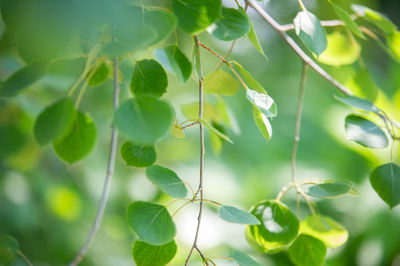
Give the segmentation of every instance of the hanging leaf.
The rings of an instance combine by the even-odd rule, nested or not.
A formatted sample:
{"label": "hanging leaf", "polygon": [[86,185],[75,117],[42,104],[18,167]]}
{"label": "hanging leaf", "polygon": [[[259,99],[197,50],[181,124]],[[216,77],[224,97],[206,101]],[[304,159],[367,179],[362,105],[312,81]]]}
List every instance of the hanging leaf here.
{"label": "hanging leaf", "polygon": [[174,240],[164,245],[158,246],[154,246],[140,240],[136,240],[133,246],[132,254],[135,262],[137,266],[162,266],[166,265],[173,259],[177,252],[177,246]]}
{"label": "hanging leaf", "polygon": [[5,83],[0,84],[0,97],[9,97],[14,96],[20,93],[21,91],[37,81],[44,75],[45,75],[48,69],[49,65],[46,63],[32,63],[34,64],[29,64],[23,67],[11,75],[8,79],[3,82]]}
{"label": "hanging leaf", "polygon": [[58,139],[53,142],[53,146],[55,151],[60,158],[71,164],[75,162],[80,160],[90,153],[94,146],[96,139],[96,129],[92,119],[88,116],[80,112],[77,112],[73,123],[68,133],[62,137]]}
{"label": "hanging leaf", "polygon": [[262,264],[258,262],[248,255],[240,251],[236,250],[235,250],[232,255],[232,259],[236,262],[237,262],[239,266],[261,266]]}
{"label": "hanging leaf", "polygon": [[272,127],[268,119],[268,117],[257,108],[253,106],[252,111],[254,120],[256,125],[262,134],[263,136],[267,141],[271,139],[272,135]]}
{"label": "hanging leaf", "polygon": [[225,140],[232,144],[233,144],[232,140],[227,136],[215,128],[210,124],[204,120],[199,118],[198,120],[206,127],[212,132],[220,137]]}
{"label": "hanging leaf", "polygon": [[307,194],[314,197],[323,198],[331,198],[341,196],[346,194],[350,192],[352,188],[351,184],[339,182],[328,182],[326,183],[325,183],[314,185],[308,188]]}
{"label": "hanging leaf", "polygon": [[318,56],[326,49],[327,45],[326,33],[319,20],[315,15],[308,11],[302,11],[297,14],[294,20],[295,32],[304,43],[309,50],[314,53]]}
{"label": "hanging leaf", "polygon": [[147,178],[153,183],[159,187],[163,192],[173,197],[180,198],[184,198],[187,194],[187,190],[185,185],[181,179],[177,175],[174,171],[157,165],[153,165],[148,167],[146,171]]}
{"label": "hanging leaf", "polygon": [[297,218],[286,206],[279,202],[275,201],[266,201],[258,204],[253,207],[251,213],[262,223],[259,225],[251,225],[246,228],[246,239],[253,248],[262,252],[272,251],[283,247],[292,242],[297,236],[299,229],[299,222]]}
{"label": "hanging leaf", "polygon": [[289,248],[288,252],[290,258],[295,265],[300,266],[321,266],[323,263],[327,252],[326,247],[323,242],[311,236],[307,235],[301,234],[296,240]]}
{"label": "hanging leaf", "polygon": [[256,225],[260,224],[260,221],[253,215],[247,212],[231,206],[221,206],[219,210],[219,216],[226,221],[233,223],[243,224]]}
{"label": "hanging leaf", "polygon": [[230,74],[220,69],[217,70],[206,75],[203,82],[204,90],[207,93],[214,93],[221,94],[229,96],[234,95],[238,90],[240,86],[239,82]]}
{"label": "hanging leaf", "polygon": [[341,224],[326,216],[316,215],[310,215],[303,220],[300,225],[300,232],[303,234],[309,235],[322,241],[327,247],[332,248],[336,248],[343,245],[347,241],[348,237],[348,231]]}
{"label": "hanging leaf", "polygon": [[174,223],[170,215],[165,207],[161,205],[155,204],[148,202],[140,201],[136,201],[129,206],[127,210],[127,219],[128,223],[134,231],[138,236],[140,240],[147,243],[152,245],[159,246],[164,245],[170,242],[174,239],[176,232],[176,228]]}
{"label": "hanging leaf", "polygon": [[211,31],[214,37],[220,40],[227,41],[231,41],[239,38],[243,36],[250,31],[250,25],[248,21],[247,17],[244,13],[237,9],[232,8],[228,8],[222,7],[222,14],[220,18],[215,22],[215,28]]}
{"label": "hanging leaf", "polygon": [[136,145],[129,141],[126,141],[121,147],[121,155],[123,159],[128,166],[141,167],[147,167],[151,165],[155,162],[156,158],[156,153],[155,149],[153,145]]}
{"label": "hanging leaf", "polygon": [[[106,63],[102,62],[99,67],[95,65],[96,69],[94,73],[91,77],[88,83],[92,87],[100,85],[107,80],[108,77],[110,72],[108,67],[107,67]],[[90,73],[94,70],[92,68],[92,70],[88,72]]]}
{"label": "hanging leaf", "polygon": [[153,8],[151,10],[147,10],[144,14],[144,24],[152,26],[156,33],[156,38],[149,43],[149,45],[153,45],[160,42],[164,40],[173,32],[177,25],[177,20],[174,14],[170,10]]}
{"label": "hanging leaf", "polygon": [[169,104],[166,102],[150,96],[143,96],[130,99],[121,104],[115,114],[114,121],[116,126],[120,132],[128,137],[133,143],[148,144],[153,143],[164,135],[169,129],[173,121],[173,111]]}
{"label": "hanging leaf", "polygon": [[193,34],[198,33],[204,30],[219,18],[221,14],[222,0],[204,0],[200,1],[194,0],[172,0],[173,10],[176,15],[178,19],[178,25],[185,33],[189,34]]}
{"label": "hanging leaf", "polygon": [[373,188],[384,202],[388,204],[390,208],[397,206],[400,202],[400,168],[397,164],[393,163],[389,163],[387,164],[381,165],[376,168],[371,172],[370,177],[370,182]]}
{"label": "hanging leaf", "polygon": [[17,255],[19,250],[19,245],[17,241],[12,237],[8,235],[2,235],[4,236],[0,236],[0,264],[3,265],[7,265],[13,261]]}
{"label": "hanging leaf", "polygon": [[236,68],[240,75],[243,79],[248,87],[249,88],[244,88],[246,89],[250,88],[251,89],[257,91],[257,92],[266,94],[266,91],[260,83],[246,70],[238,63],[234,61],[235,62],[233,62]]}
{"label": "hanging leaf", "polygon": [[277,114],[277,109],[276,105],[274,101],[271,97],[266,94],[259,93],[256,91],[249,89],[247,89],[246,94],[248,100],[256,107],[267,117],[275,117]]}
{"label": "hanging leaf", "polygon": [[130,86],[132,94],[139,96],[154,96],[159,97],[163,95],[166,91],[168,83],[167,75],[161,65],[157,61],[144,59],[136,63],[131,82]]}
{"label": "hanging leaf", "polygon": [[351,114],[347,116],[345,120],[345,127],[347,139],[355,142],[363,146],[368,148],[372,148],[381,149],[387,147],[388,143],[388,140],[386,135],[381,128],[371,121],[359,116]]}
{"label": "hanging leaf", "polygon": [[353,107],[364,111],[371,112],[379,112],[379,109],[370,101],[366,99],[361,98],[356,96],[346,96],[340,97],[342,96],[335,96],[335,98],[339,100],[341,102],[351,107]]}
{"label": "hanging leaf", "polygon": [[192,66],[190,62],[187,58],[179,48],[179,47],[175,45],[171,45],[160,49],[155,50],[155,55],[159,62],[169,71],[175,74],[181,82],[185,82],[189,79],[192,72]]}
{"label": "hanging leaf", "polygon": [[[365,39],[365,37],[364,35],[358,26],[353,20],[349,14],[349,13],[339,6],[331,2],[330,2],[335,12],[338,16],[354,34],[363,39]],[[329,46],[329,42],[328,40],[328,44]]]}
{"label": "hanging leaf", "polygon": [[44,145],[48,143],[61,137],[68,132],[72,125],[75,117],[74,105],[70,98],[64,98],[49,106],[40,113],[35,122],[34,129],[34,134],[36,139],[39,144]]}

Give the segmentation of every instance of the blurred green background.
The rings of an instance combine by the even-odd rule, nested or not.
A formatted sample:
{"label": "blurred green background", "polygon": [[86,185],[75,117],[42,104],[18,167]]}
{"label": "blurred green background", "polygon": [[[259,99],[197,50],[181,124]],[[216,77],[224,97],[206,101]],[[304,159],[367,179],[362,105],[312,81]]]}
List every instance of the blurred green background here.
{"label": "blurred green background", "polygon": [[[36,265],[62,265],[70,262],[83,243],[94,219],[104,180],[108,155],[112,107],[112,80],[88,90],[79,110],[89,113],[95,122],[98,134],[95,148],[87,158],[71,167],[57,158],[51,146],[40,148],[33,138],[32,128],[34,119],[43,108],[64,95],[83,70],[84,59],[60,60],[52,65],[50,73],[15,98],[0,98],[0,234],[9,234],[17,239],[25,255]],[[269,61],[265,60],[251,45],[248,39],[239,39],[231,57],[242,64],[267,90],[277,103],[279,114],[272,122],[273,137],[267,144],[253,122],[250,105],[242,89],[234,97],[223,97],[228,104],[234,126],[226,132],[235,144],[224,143],[220,154],[214,154],[207,134],[206,140],[205,183],[205,198],[248,209],[259,201],[275,198],[280,189],[290,181],[290,159],[293,140],[295,116],[302,64],[300,60],[275,32],[251,9],[249,13]],[[372,168],[390,160],[390,148],[380,151],[371,151],[346,141],[344,131],[344,117],[352,111],[334,99],[336,89],[310,69],[307,81],[300,143],[298,153],[298,177],[303,178],[321,178],[351,181],[359,192],[359,196],[346,196],[338,199],[317,201],[320,212],[341,222],[349,231],[350,237],[344,246],[328,252],[326,265],[400,266],[400,209],[390,210],[372,189],[367,177]],[[144,170],[126,166],[118,155],[109,201],[102,226],[81,265],[134,265],[131,250],[135,237],[125,220],[126,207],[134,200],[158,201],[164,203],[172,200],[158,191],[145,177]],[[266,265],[291,265],[284,253],[264,256],[251,250],[244,239],[244,226],[229,224],[221,220],[212,206],[206,206],[199,244],[208,257],[229,256],[230,247],[248,252]],[[390,58],[372,40],[361,40],[363,62],[380,90],[376,105],[386,107],[392,117],[400,120],[400,65]],[[186,138],[181,140],[168,135],[157,144],[157,164],[173,169],[182,179],[197,187],[199,156],[198,129],[191,128],[186,131]],[[182,265],[192,242],[197,217],[198,205],[190,205],[182,210],[175,218],[178,229],[178,254],[170,265]],[[179,105],[197,101],[197,81],[193,78],[183,85],[173,75],[169,75],[169,87],[165,96],[174,106],[178,121],[184,121]],[[0,80],[4,79],[24,64],[17,54],[13,39],[0,19]],[[297,0],[270,0],[262,3],[281,24],[290,23],[299,9]],[[396,25],[400,25],[400,0],[360,1],[354,1],[385,13]],[[335,19],[332,8],[323,0],[303,1],[321,19]],[[358,66],[357,63],[339,68],[323,66],[344,84]],[[204,32],[199,39],[223,55],[231,43],[217,41]],[[177,29],[177,41],[187,56],[191,58],[192,40]],[[203,49],[202,56],[206,73],[212,71],[219,60]],[[284,202],[296,213],[295,194],[289,194]],[[153,58],[152,49],[135,54],[136,58]],[[309,212],[303,203],[297,213],[303,218]],[[400,148],[394,147],[394,160],[400,164]],[[127,88],[123,84],[120,99],[130,97]],[[217,265],[234,265],[227,260],[216,259]],[[347,9],[351,1],[334,1]],[[26,265],[19,257],[11,265]],[[164,44],[175,43],[175,36],[171,36]],[[132,70],[126,62],[121,64],[127,72]],[[223,1],[226,6],[233,6],[234,1]],[[170,209],[172,213],[181,203],[176,203]],[[160,1],[147,1],[148,6]],[[5,130],[5,125],[12,125],[11,129]],[[201,265],[198,260],[190,265]],[[162,4],[169,7],[169,0]]]}

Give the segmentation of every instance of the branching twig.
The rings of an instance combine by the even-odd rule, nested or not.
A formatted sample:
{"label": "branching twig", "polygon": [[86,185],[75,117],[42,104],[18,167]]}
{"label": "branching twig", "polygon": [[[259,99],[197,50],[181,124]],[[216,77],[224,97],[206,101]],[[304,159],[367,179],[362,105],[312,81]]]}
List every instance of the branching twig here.
{"label": "branching twig", "polygon": [[[73,261],[68,265],[74,266],[80,263],[87,251],[92,240],[99,229],[102,220],[106,205],[110,189],[112,177],[113,176],[115,161],[117,145],[117,137],[118,133],[114,124],[112,127],[112,132],[108,164],[107,171],[105,181],[101,198],[98,208],[95,220],[89,233],[84,244]],[[118,64],[117,59],[115,56],[113,61],[114,67],[114,89],[113,110],[117,109],[118,105],[119,88],[118,79]]]}

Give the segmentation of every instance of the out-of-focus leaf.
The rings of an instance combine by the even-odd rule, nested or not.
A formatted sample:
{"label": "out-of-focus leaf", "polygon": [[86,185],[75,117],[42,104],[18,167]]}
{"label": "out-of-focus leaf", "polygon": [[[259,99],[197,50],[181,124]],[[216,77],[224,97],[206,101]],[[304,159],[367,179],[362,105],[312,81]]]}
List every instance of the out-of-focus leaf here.
{"label": "out-of-focus leaf", "polygon": [[149,43],[149,46],[160,42],[167,38],[174,30],[177,24],[177,20],[175,16],[172,12],[168,10],[152,8],[151,10],[146,10],[144,17],[145,25],[150,25],[156,32],[157,36],[154,40]]}
{"label": "out-of-focus leaf", "polygon": [[236,250],[235,250],[232,255],[232,259],[240,266],[261,266],[262,264],[254,260],[253,258],[246,254],[240,251]]}
{"label": "out-of-focus leaf", "polygon": [[262,134],[263,136],[267,141],[271,139],[272,135],[272,127],[269,120],[268,121],[268,117],[257,108],[253,106],[252,111],[254,120],[256,124],[256,125]]}
{"label": "out-of-focus leaf", "polygon": [[189,79],[192,72],[192,66],[190,62],[187,58],[179,48],[179,47],[175,45],[171,45],[155,51],[155,55],[161,64],[168,70],[176,75],[180,81],[184,83]]}
{"label": "out-of-focus leaf", "polygon": [[250,31],[250,25],[248,21],[247,16],[241,11],[237,9],[231,8],[227,8],[223,7],[221,16],[215,23],[215,27],[212,32],[213,36],[220,40],[229,41],[237,39],[243,36]]}
{"label": "out-of-focus leaf", "polygon": [[140,240],[136,240],[133,247],[132,254],[135,262],[137,266],[164,266],[168,264],[172,260],[176,254],[177,250],[177,246],[174,240],[166,244],[159,246],[154,246]]}
{"label": "out-of-focus leaf", "polygon": [[389,163],[387,164],[381,165],[376,168],[371,172],[370,177],[370,182],[373,188],[384,202],[388,204],[390,208],[397,206],[400,202],[400,168],[397,164],[393,163]]}
{"label": "out-of-focus leaf", "polygon": [[350,96],[344,96],[343,97],[339,96],[335,96],[335,98],[339,100],[341,102],[347,105],[364,111],[371,112],[378,112],[379,110],[372,102],[366,99],[361,98],[356,96]]}
{"label": "out-of-focus leaf", "polygon": [[314,197],[323,198],[331,198],[341,196],[346,194],[350,192],[352,188],[350,184],[341,182],[325,182],[327,183],[317,184],[312,186],[308,188],[307,194]]}
{"label": "out-of-focus leaf", "polygon": [[[96,69],[94,73],[91,77],[88,83],[90,87],[91,86],[97,86],[101,84],[106,81],[108,76],[110,72],[108,67],[107,66],[104,62],[99,65],[101,66],[93,66],[97,68]],[[93,71],[92,69],[89,73],[92,71]]]}
{"label": "out-of-focus leaf", "polygon": [[204,91],[207,93],[216,93],[231,96],[229,95],[233,95],[236,93],[240,86],[239,82],[230,74],[220,69],[208,74],[204,77],[204,81],[203,85],[204,87]]}
{"label": "out-of-focus leaf", "polygon": [[360,55],[361,48],[357,42],[355,41],[353,36],[349,34],[345,35],[337,31],[327,35],[327,43],[328,41],[327,49],[323,53],[319,55],[318,60],[322,63],[329,65],[338,66],[350,64],[354,63],[358,59]]}
{"label": "out-of-focus leaf", "polygon": [[314,53],[318,56],[326,49],[327,45],[326,33],[319,20],[315,15],[308,11],[302,11],[297,14],[294,20],[295,29],[296,33],[310,51]]}
{"label": "out-of-focus leaf", "polygon": [[295,265],[300,266],[320,266],[323,264],[325,256],[327,251],[326,247],[322,241],[318,239],[308,235],[301,234],[289,248],[288,252],[290,258]]}
{"label": "out-of-focus leaf", "polygon": [[[353,20],[350,16],[349,13],[339,6],[331,2],[331,6],[332,5],[334,10],[338,16],[346,25],[353,33],[361,38],[365,39],[365,37],[364,35],[358,26]],[[329,42],[328,40],[328,44],[329,46]]]}
{"label": "out-of-focus leaf", "polygon": [[[350,79],[346,82],[346,86],[351,89],[354,93],[362,95],[372,101],[375,101],[378,96],[379,88],[371,77],[369,73],[366,69],[361,69]],[[375,112],[378,110],[374,111]]]}
{"label": "out-of-focus leaf", "polygon": [[19,250],[19,245],[17,241],[12,237],[8,235],[2,235],[4,236],[0,236],[0,261],[1,265],[7,265],[13,261],[17,255]]}
{"label": "out-of-focus leaf", "polygon": [[204,120],[199,118],[198,120],[206,127],[212,132],[220,137],[225,140],[232,144],[233,144],[232,140],[227,136],[218,130],[210,124]]}

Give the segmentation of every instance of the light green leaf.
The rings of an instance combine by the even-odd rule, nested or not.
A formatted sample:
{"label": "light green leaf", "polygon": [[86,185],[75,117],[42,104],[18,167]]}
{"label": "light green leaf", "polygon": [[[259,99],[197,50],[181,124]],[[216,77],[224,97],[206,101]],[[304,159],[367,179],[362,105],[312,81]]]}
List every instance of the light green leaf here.
{"label": "light green leaf", "polygon": [[325,182],[327,183],[317,184],[312,186],[308,188],[307,194],[314,197],[325,198],[331,198],[341,196],[350,192],[352,188],[351,184],[340,182]]}
{"label": "light green leaf", "polygon": [[349,14],[349,13],[339,6],[331,2],[330,2],[334,10],[338,16],[346,25],[353,33],[361,38],[365,39],[365,37],[364,35],[358,26],[353,20]]}
{"label": "light green leaf", "polygon": [[185,33],[189,34],[193,34],[198,33],[204,30],[219,18],[221,14],[222,2],[221,0],[204,0],[200,1],[196,0],[172,0],[173,10],[176,15],[178,19],[178,25]]}
{"label": "light green leaf", "polygon": [[127,219],[128,223],[134,231],[138,236],[140,240],[147,243],[152,245],[159,246],[164,245],[170,242],[174,239],[176,232],[176,228],[174,223],[170,215],[167,210],[164,206],[148,202],[136,201],[129,206],[127,210]]}
{"label": "light green leaf", "polygon": [[347,241],[348,237],[348,231],[341,224],[326,216],[316,215],[310,215],[303,220],[300,225],[300,232],[303,234],[309,235],[322,241],[327,247],[332,248],[336,248],[343,245]]}
{"label": "light green leaf", "polygon": [[250,31],[250,25],[248,21],[247,17],[244,13],[237,9],[232,8],[228,8],[222,7],[222,14],[220,18],[215,22],[215,27],[212,32],[213,36],[220,40],[231,41],[239,38],[243,36]]}
{"label": "light green leaf", "polygon": [[181,82],[185,82],[189,79],[192,72],[192,66],[190,62],[185,55],[184,55],[177,45],[171,45],[163,48],[155,50],[155,56],[164,67],[169,71],[175,74]]}
{"label": "light green leaf", "polygon": [[19,250],[19,245],[17,241],[12,237],[8,235],[2,235],[4,236],[0,236],[0,264],[3,265],[7,265],[13,261],[17,255]]}
{"label": "light green leaf", "polygon": [[275,103],[273,99],[269,96],[267,94],[259,93],[256,91],[249,89],[247,89],[246,94],[248,100],[256,107],[267,117],[275,117],[277,114],[277,108]]}
{"label": "light green leaf", "polygon": [[47,72],[49,65],[46,63],[35,63],[24,66],[20,69],[11,75],[8,79],[3,82],[5,83],[0,84],[0,96],[7,97],[14,96],[18,94],[24,89],[37,81]]}
{"label": "light green leaf", "polygon": [[173,259],[177,252],[177,246],[174,240],[164,245],[158,246],[154,246],[140,240],[136,240],[134,244],[132,252],[134,260],[137,266],[165,266]]}
{"label": "light green leaf", "polygon": [[181,179],[177,175],[175,172],[169,169],[162,167],[158,165],[153,165],[148,167],[146,171],[147,178],[153,183],[159,187],[164,193],[168,194],[173,197],[180,198],[184,198],[187,194],[187,190],[185,185]]}
{"label": "light green leaf", "polygon": [[242,252],[237,250],[235,250],[232,255],[232,259],[236,262],[237,262],[239,266],[261,266],[262,264],[254,260],[253,258]]}
{"label": "light green leaf", "polygon": [[314,53],[318,56],[326,49],[327,45],[326,33],[319,20],[315,15],[308,11],[302,11],[297,14],[294,20],[295,30],[296,33],[310,51]]}
{"label": "light green leaf", "polygon": [[177,19],[173,13],[170,10],[153,8],[145,11],[144,16],[145,25],[150,25],[155,31],[157,36],[154,40],[149,43],[149,45],[153,45],[162,41],[165,39],[173,32],[177,25]]}
{"label": "light green leaf", "polygon": [[234,61],[235,62],[233,62],[236,68],[240,75],[241,76],[248,87],[249,88],[258,92],[266,94],[266,91],[260,83],[246,70],[238,63]]}
{"label": "light green leaf", "polygon": [[256,125],[262,134],[263,136],[267,141],[271,139],[272,135],[272,127],[268,119],[268,117],[257,108],[253,106],[252,111],[254,120],[256,124]]}
{"label": "light green leaf", "polygon": [[247,32],[247,36],[259,53],[260,53],[264,56],[266,60],[268,60],[267,56],[266,56],[260,43],[257,36],[252,23],[245,10],[241,7],[239,7],[239,9],[246,17],[250,26],[250,29],[248,33]]}
{"label": "light green leaf", "polygon": [[219,155],[222,149],[223,145],[223,140],[216,134],[210,131],[210,139],[211,145],[213,150],[216,155]]}
{"label": "light green leaf", "polygon": [[156,153],[155,149],[153,145],[136,145],[129,141],[126,141],[121,147],[121,155],[123,159],[128,166],[143,167],[147,167],[151,165],[155,162],[156,158]]}
{"label": "light green leaf", "polygon": [[74,105],[70,98],[63,98],[50,106],[49,106],[42,111],[37,118],[34,125],[34,134],[36,139],[39,144],[44,145],[48,143],[61,137],[68,132],[72,125],[75,117]]}
{"label": "light green leaf", "polygon": [[[107,66],[104,62],[99,65],[101,66],[93,66],[97,68],[96,69],[94,73],[91,77],[88,83],[90,87],[91,86],[97,86],[101,84],[107,80],[107,76],[108,77],[110,72],[108,67]],[[89,73],[93,71],[92,69]]]}
{"label": "light green leaf", "polygon": [[71,164],[75,162],[80,160],[90,153],[94,146],[96,139],[96,129],[92,119],[88,116],[77,111],[73,124],[68,133],[62,137],[58,139],[53,142],[53,146],[55,151],[60,158]]}
{"label": "light green leaf", "polygon": [[366,99],[361,98],[356,96],[342,96],[344,97],[339,96],[335,96],[335,98],[339,100],[341,102],[347,105],[364,111],[371,112],[378,112],[379,110],[372,102]]}
{"label": "light green leaf", "polygon": [[230,74],[220,69],[219,69],[215,71],[211,73],[210,73],[204,77],[204,81],[203,85],[204,87],[204,91],[207,93],[214,93],[226,95],[230,96],[235,94],[239,88],[240,86],[239,82]]}
{"label": "light green leaf", "polygon": [[218,130],[210,124],[204,120],[199,118],[198,120],[206,127],[212,132],[220,137],[225,140],[232,144],[233,144],[232,140],[227,136]]}
{"label": "light green leaf", "polygon": [[[378,98],[379,88],[371,77],[368,71],[364,68],[363,68],[358,71],[357,71],[353,77],[346,82],[346,86],[350,89],[355,93],[369,99],[369,100],[374,101]],[[379,111],[375,106],[375,112]]]}
{"label": "light green leaf", "polygon": [[247,212],[231,206],[221,206],[219,210],[219,216],[223,219],[229,222],[241,224],[257,225],[261,222],[253,215]]}
{"label": "light green leaf", "polygon": [[386,48],[387,47],[383,44],[381,44],[386,52],[394,59],[398,62],[400,62],[400,33],[398,30],[390,35],[386,36],[386,40],[388,47]]}
{"label": "light green leaf", "polygon": [[144,59],[136,63],[132,78],[130,85],[131,90],[132,94],[139,96],[150,96],[148,95],[159,97],[165,93],[168,85],[167,75],[161,65],[157,61]]}
{"label": "light green leaf", "polygon": [[370,182],[373,188],[384,202],[388,204],[390,208],[397,206],[400,202],[400,168],[397,164],[393,163],[389,163],[387,164],[381,165],[376,168],[371,172],[370,177]]}
{"label": "light green leaf", "polygon": [[251,213],[262,223],[259,225],[251,225],[246,228],[246,239],[253,248],[262,252],[272,251],[283,247],[291,243],[297,236],[299,229],[299,222],[297,218],[286,206],[279,202],[275,201],[266,201],[258,204],[253,207]]}
{"label": "light green leaf", "polygon": [[390,34],[397,30],[397,27],[391,22],[389,18],[382,14],[365,6],[354,4],[350,7],[356,12],[356,14],[363,17],[367,20],[372,23],[386,34]]}
{"label": "light green leaf", "polygon": [[381,149],[387,147],[388,143],[388,140],[386,135],[382,129],[374,123],[362,117],[353,114],[347,116],[345,120],[345,127],[347,139],[355,142],[365,147],[370,148]]}
{"label": "light green leaf", "polygon": [[148,144],[153,143],[164,135],[168,130],[172,124],[173,120],[173,111],[170,105],[166,102],[151,96],[144,96],[130,99],[121,104],[115,113],[114,122],[119,131],[128,137],[133,143]]}
{"label": "light green leaf", "polygon": [[296,240],[289,248],[288,252],[290,258],[295,265],[300,266],[321,266],[323,263],[327,252],[326,247],[323,242],[311,236],[307,235],[301,234]]}

